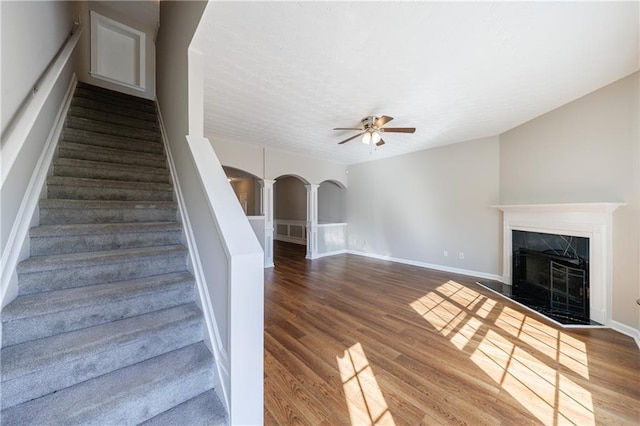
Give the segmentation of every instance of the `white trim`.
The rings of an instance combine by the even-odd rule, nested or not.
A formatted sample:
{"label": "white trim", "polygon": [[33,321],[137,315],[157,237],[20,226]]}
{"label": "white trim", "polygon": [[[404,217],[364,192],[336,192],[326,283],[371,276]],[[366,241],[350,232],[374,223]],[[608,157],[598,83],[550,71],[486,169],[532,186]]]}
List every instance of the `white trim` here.
{"label": "white trim", "polygon": [[[144,92],[146,89],[146,33],[104,16],[91,9],[90,14],[91,30],[90,53],[90,73],[92,77],[100,79]],[[138,53],[137,64],[137,84],[117,79],[115,77],[104,74],[99,71],[101,61],[109,62],[114,59],[101,56],[98,29],[104,28],[112,32],[116,32],[122,36],[127,37],[137,43]]]}
{"label": "white trim", "polygon": [[346,253],[367,257],[415,266],[430,269],[462,275],[493,280],[500,281],[502,276],[495,274],[491,274],[482,272],[463,269],[428,263],[406,259],[399,258],[352,250],[347,250]]}
{"label": "white trim", "polygon": [[[206,285],[200,257],[184,199],[169,144],[159,104],[156,99],[157,114],[164,147],[175,191],[186,239],[193,271],[205,321],[210,349],[216,361],[216,366],[218,373],[217,382],[229,382],[229,358],[221,339],[209,293]],[[225,402],[225,407],[229,413],[230,402],[226,387],[220,383],[216,383],[216,392],[221,400]]]}
{"label": "white trim", "polygon": [[[17,296],[17,283],[18,279],[16,269],[18,262],[28,256],[29,239],[28,232],[38,204],[46,179],[65,121],[66,117],[78,79],[74,73],[65,94],[43,148],[33,171],[10,233],[5,249],[0,260],[0,306],[3,307]],[[47,89],[47,98],[51,91]],[[64,63],[60,65],[64,67]]]}
{"label": "white trim", "polygon": [[626,325],[616,321],[612,319],[611,324],[611,328],[616,331],[628,336],[634,339],[637,346],[640,350],[640,330]]}
{"label": "white trim", "polygon": [[525,204],[521,205],[501,205],[491,206],[503,210],[503,277],[501,281],[509,285],[512,283],[512,235],[513,230],[584,237],[589,238],[590,319],[610,327],[612,316],[613,260],[613,224],[612,215],[614,210],[627,204],[620,202],[601,202],[596,203]]}
{"label": "white trim", "polygon": [[315,255],[314,259],[318,259],[320,258],[333,256],[343,254],[347,254],[349,250],[345,249],[340,249],[342,250],[331,251],[333,252],[319,253]]}
{"label": "white trim", "polygon": [[349,224],[345,222],[341,222],[337,223],[332,222],[330,223],[318,223],[316,226],[319,228],[329,227],[346,226]]}

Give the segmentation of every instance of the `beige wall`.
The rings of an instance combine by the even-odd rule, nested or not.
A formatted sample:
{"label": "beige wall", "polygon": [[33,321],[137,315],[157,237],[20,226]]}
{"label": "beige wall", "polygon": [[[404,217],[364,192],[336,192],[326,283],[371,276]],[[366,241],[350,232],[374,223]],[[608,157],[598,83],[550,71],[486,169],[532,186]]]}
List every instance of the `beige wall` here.
{"label": "beige wall", "polygon": [[[349,187],[347,191],[347,206],[349,249],[417,262],[493,275],[501,274],[500,256],[501,252],[501,222],[498,210],[490,207],[498,202],[499,174],[498,137],[491,137],[427,150],[390,158],[349,166]],[[464,259],[459,259],[458,252],[464,252]]]}
{"label": "beige wall", "polygon": [[343,188],[332,182],[323,182],[318,189],[318,219],[319,223],[340,223],[346,221],[346,190]]}
{"label": "beige wall", "polygon": [[231,182],[232,187],[240,203],[242,197],[246,197],[246,209],[245,213],[249,216],[255,216],[260,214],[259,202],[260,198],[259,190],[260,186],[255,178],[248,178],[244,179],[238,179]]}
{"label": "beige wall", "polygon": [[29,96],[36,82],[60,48],[71,31],[75,17],[74,12],[73,2],[66,2],[36,1],[32,2],[16,1],[1,1],[0,6],[2,17],[0,29],[2,58],[1,65],[1,127],[3,132],[23,101]]}
{"label": "beige wall", "polygon": [[276,220],[299,220],[306,221],[306,189],[303,182],[294,177],[283,177],[277,179],[274,185],[274,216]]}
{"label": "beige wall", "polygon": [[640,212],[639,208],[640,190],[640,138],[639,81],[638,72],[500,135],[500,204],[593,202],[626,202],[628,206],[618,209],[614,214],[613,320],[631,327],[640,328],[640,309],[635,301],[640,295],[640,280],[638,266],[640,262]]}

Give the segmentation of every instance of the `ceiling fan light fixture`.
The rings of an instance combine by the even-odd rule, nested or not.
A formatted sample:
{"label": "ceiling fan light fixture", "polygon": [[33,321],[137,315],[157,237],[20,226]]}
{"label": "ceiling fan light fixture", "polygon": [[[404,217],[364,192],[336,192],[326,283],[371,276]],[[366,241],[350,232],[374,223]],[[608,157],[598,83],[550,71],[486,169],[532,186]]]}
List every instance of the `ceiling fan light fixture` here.
{"label": "ceiling fan light fixture", "polygon": [[372,134],[370,131],[366,131],[368,132],[365,132],[362,139],[362,143],[367,145],[371,143],[372,138]]}
{"label": "ceiling fan light fixture", "polygon": [[376,131],[372,133],[372,135],[371,139],[372,143],[376,144],[381,141],[381,137],[378,131]]}

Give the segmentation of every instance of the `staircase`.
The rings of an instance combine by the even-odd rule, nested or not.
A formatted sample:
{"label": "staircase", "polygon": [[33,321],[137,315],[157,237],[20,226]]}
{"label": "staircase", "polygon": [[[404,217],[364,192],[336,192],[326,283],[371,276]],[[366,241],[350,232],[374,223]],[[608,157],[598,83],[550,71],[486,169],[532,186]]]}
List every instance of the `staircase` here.
{"label": "staircase", "polygon": [[47,197],[39,203],[40,225],[30,229],[30,257],[18,265],[19,296],[2,310],[1,388],[1,424],[9,425],[84,424],[227,424],[226,413],[213,388],[214,360],[203,342],[204,323],[200,309],[196,306],[194,277],[187,271],[187,250],[182,244],[182,226],[177,220],[177,207],[162,145],[153,102],[79,83],[74,95],[53,166],[53,175],[47,179]]}

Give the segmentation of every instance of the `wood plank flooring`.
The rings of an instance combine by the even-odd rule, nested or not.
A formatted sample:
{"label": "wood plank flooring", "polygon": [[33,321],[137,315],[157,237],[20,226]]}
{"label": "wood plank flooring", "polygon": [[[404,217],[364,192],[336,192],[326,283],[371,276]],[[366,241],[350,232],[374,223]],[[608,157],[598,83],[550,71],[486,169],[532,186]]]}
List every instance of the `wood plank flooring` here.
{"label": "wood plank flooring", "polygon": [[305,247],[277,241],[275,248],[275,269],[265,270],[265,425],[466,424],[472,425],[523,424],[640,424],[640,352],[631,338],[607,329],[573,330],[562,329],[477,285],[473,278],[351,255],[342,255],[310,261],[305,260]]}

